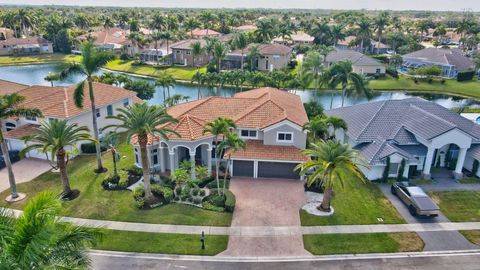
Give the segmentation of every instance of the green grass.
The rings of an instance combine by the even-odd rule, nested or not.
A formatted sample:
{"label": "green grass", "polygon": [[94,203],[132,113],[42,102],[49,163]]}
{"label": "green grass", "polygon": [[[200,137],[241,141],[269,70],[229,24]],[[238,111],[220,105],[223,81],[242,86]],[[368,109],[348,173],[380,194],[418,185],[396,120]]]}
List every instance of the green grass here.
{"label": "green grass", "polygon": [[412,183],[416,185],[428,185],[433,184],[433,181],[430,179],[421,179],[417,180],[411,180]]}
{"label": "green grass", "polygon": [[480,178],[474,177],[465,177],[467,178],[462,178],[457,181],[461,183],[462,184],[480,184]]}
{"label": "green grass", "polygon": [[201,249],[200,235],[172,234],[125,231],[111,230],[104,230],[104,236],[103,241],[95,246],[94,249],[129,252],[156,253],[186,255],[206,255],[210,256],[215,255],[225,250],[228,244],[228,236],[210,235],[205,235],[205,250]]}
{"label": "green grass", "polygon": [[471,242],[474,244],[479,245],[480,245],[480,230],[473,230],[469,231],[460,231],[461,234]]}
{"label": "green grass", "polygon": [[[193,76],[198,70],[194,68],[180,67],[160,68],[156,68],[152,66],[148,65],[133,65],[134,61],[115,60],[108,63],[105,67],[110,70],[123,72],[141,75],[145,76],[158,77],[165,71],[173,76],[177,80],[181,80],[190,81]],[[201,68],[200,71],[205,72],[206,68]]]}
{"label": "green grass", "polygon": [[60,54],[55,53],[55,54],[32,55],[24,56],[0,56],[0,66],[5,65],[33,64],[48,63],[64,62],[75,61],[79,61],[81,58],[81,56],[75,55],[70,55]]}
{"label": "green grass", "polygon": [[314,255],[345,254],[374,253],[410,252],[423,250],[424,244],[417,234],[412,232],[407,232],[403,233],[380,233],[358,234],[333,234],[311,235],[304,235],[303,237],[305,249]]}
{"label": "green grass", "polygon": [[[93,219],[135,222],[170,224],[197,225],[222,226],[230,226],[232,214],[205,210],[196,207],[178,204],[172,204],[148,210],[140,210],[136,208],[130,191],[104,191],[100,184],[106,174],[97,175],[93,171],[96,165],[96,158],[92,155],[87,156],[80,156],[70,161],[68,166],[71,188],[81,190],[80,196],[71,202],[64,202],[60,215],[74,217]],[[28,201],[40,192],[44,191],[61,192],[61,185],[59,173],[46,172],[30,182],[18,184],[18,191],[27,194],[27,199],[18,203],[8,204],[2,200],[0,206],[22,209]],[[119,152],[123,157],[119,164],[119,168],[129,168],[133,163],[133,148],[131,144],[124,143],[119,146]],[[103,156],[104,164],[111,172],[113,169],[113,163],[110,153],[105,153]],[[5,198],[9,193],[8,189],[0,194],[0,198]]]}
{"label": "green grass", "polygon": [[[384,223],[389,224],[404,223],[404,221],[390,202],[382,193],[377,186],[371,183],[363,183],[358,181],[346,184],[345,190],[336,191],[331,204],[335,211],[333,215],[329,217],[320,217],[309,214],[305,210],[300,210],[301,224],[304,226],[331,225],[338,225],[343,224],[347,225],[354,224],[375,224]],[[382,218],[384,222],[379,222],[376,218]]]}
{"label": "green grass", "polygon": [[411,78],[401,75],[399,79],[395,79],[387,75],[386,77],[370,81],[369,85],[373,90],[395,91],[395,90],[404,91],[422,92],[436,94],[448,94],[467,97],[480,98],[480,82],[476,81],[459,82],[455,80],[447,80],[443,85],[438,79],[431,83],[425,82],[419,82],[417,85]]}
{"label": "green grass", "polygon": [[431,195],[434,200],[439,206],[442,212],[450,221],[457,222],[467,222],[480,221],[480,191],[448,191],[446,192],[432,192]]}

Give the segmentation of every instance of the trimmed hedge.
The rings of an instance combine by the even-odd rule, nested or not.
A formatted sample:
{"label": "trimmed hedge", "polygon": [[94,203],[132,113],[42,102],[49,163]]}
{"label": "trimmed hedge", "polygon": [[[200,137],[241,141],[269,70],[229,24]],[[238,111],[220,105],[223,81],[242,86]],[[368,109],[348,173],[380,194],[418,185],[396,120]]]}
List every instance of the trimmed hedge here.
{"label": "trimmed hedge", "polygon": [[471,70],[467,70],[469,71],[462,71],[458,72],[457,77],[457,81],[461,82],[462,81],[471,81],[473,78],[475,74],[475,71]]}
{"label": "trimmed hedge", "polygon": [[210,176],[210,177],[205,178],[201,180],[198,184],[198,185],[200,188],[204,188],[208,184],[216,179],[215,178],[214,176]]}
{"label": "trimmed hedge", "polygon": [[398,72],[395,68],[388,66],[386,69],[386,73],[394,78],[399,78]]}
{"label": "trimmed hedge", "polygon": [[[214,180],[210,182],[206,185],[207,188],[212,189],[216,189],[217,187],[217,182],[218,181]],[[230,180],[228,179],[227,179],[225,188],[228,189],[229,187]],[[220,179],[219,181],[220,185],[220,188],[223,188],[223,181],[224,183],[223,179]]]}
{"label": "trimmed hedge", "polygon": [[233,213],[234,209],[235,209],[236,201],[235,195],[229,190],[226,190],[225,193],[225,211],[232,213]]}
{"label": "trimmed hedge", "polygon": [[[95,143],[91,142],[89,143],[87,143],[81,144],[81,152],[87,154],[91,154],[96,153],[96,148]],[[100,143],[101,152],[103,152],[107,150],[107,147],[101,144]]]}

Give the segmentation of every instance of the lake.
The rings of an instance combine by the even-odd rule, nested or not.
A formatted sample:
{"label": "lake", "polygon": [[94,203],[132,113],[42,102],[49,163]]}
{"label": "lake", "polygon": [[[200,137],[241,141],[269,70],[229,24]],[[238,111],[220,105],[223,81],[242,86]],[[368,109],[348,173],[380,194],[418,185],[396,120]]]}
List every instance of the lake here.
{"label": "lake", "polygon": [[[0,67],[0,79],[6,80],[29,85],[49,85],[51,84],[43,79],[51,72],[58,72],[58,66],[53,64],[43,64],[41,65],[25,65]],[[433,94],[416,94],[401,92],[376,92],[374,96],[370,101],[375,101],[393,99],[402,99],[414,96],[418,96],[437,103],[447,108],[451,108],[470,105],[473,101],[476,105],[476,101],[459,97]],[[341,95],[340,91],[321,90],[317,95],[316,99],[323,105],[325,109],[329,109],[333,97],[333,108],[341,107]],[[198,87],[191,85],[177,84],[170,91],[170,95],[179,94],[190,97],[190,100],[198,98]],[[231,96],[236,92],[231,88],[210,89],[202,86],[200,89],[202,97],[215,95],[226,96]],[[351,96],[345,97],[345,106],[369,102],[365,97]],[[156,92],[153,98],[149,102],[153,104],[163,104],[163,89],[160,87],[156,87]],[[68,85],[75,84],[84,78],[80,75],[77,75],[60,82],[55,82],[55,85]],[[300,96],[303,102],[307,102],[313,98],[313,94],[311,91],[291,90],[295,93]],[[137,80],[148,80],[153,84],[155,79],[144,78],[136,76],[128,75],[131,78]]]}

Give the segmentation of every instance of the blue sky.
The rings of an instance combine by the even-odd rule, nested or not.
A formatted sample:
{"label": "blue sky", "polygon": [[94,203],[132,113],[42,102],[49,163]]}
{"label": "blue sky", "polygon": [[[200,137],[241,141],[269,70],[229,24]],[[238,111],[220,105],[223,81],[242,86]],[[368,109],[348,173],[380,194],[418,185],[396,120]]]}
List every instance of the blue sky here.
{"label": "blue sky", "polygon": [[480,7],[479,0],[399,0],[392,1],[390,0],[293,0],[196,0],[143,0],[139,1],[125,0],[7,0],[0,0],[0,4],[23,4],[46,5],[52,4],[69,5],[120,6],[174,7],[189,7],[196,8],[200,7],[211,8],[219,8],[223,7],[230,8],[256,8],[260,7],[267,8],[307,8],[330,9],[372,9],[415,10],[442,10],[461,11],[465,10],[480,11]]}

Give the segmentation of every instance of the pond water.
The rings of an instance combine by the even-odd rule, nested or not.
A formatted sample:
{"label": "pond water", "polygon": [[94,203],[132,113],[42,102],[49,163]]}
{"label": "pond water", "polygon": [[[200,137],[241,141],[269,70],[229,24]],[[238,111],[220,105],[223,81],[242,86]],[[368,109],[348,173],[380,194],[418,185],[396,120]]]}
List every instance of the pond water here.
{"label": "pond water", "polygon": [[[49,85],[51,84],[43,79],[51,72],[58,72],[59,66],[52,64],[43,64],[41,65],[30,65],[10,66],[0,67],[0,79],[31,85]],[[371,101],[375,101],[393,99],[402,99],[414,96],[418,96],[437,103],[448,108],[452,108],[467,105],[477,104],[477,101],[453,96],[430,94],[416,94],[401,92],[376,92]],[[325,109],[329,109],[331,104],[336,108],[341,106],[341,95],[340,91],[331,91],[323,90],[317,94],[316,99],[323,105]],[[191,85],[177,84],[170,91],[170,95],[179,94],[190,97],[190,100],[198,98],[198,94],[199,88]],[[201,87],[200,92],[202,97],[215,95],[226,96],[231,96],[236,92],[232,89],[228,88],[212,89]],[[347,96],[345,99],[345,106],[369,102],[365,97],[353,96]],[[163,89],[157,86],[155,95],[149,102],[153,104],[163,104]],[[312,91],[293,90],[293,92],[300,96],[302,101],[306,102],[314,98]],[[55,85],[70,85],[78,82],[84,78],[80,75],[77,75],[60,82],[55,82]],[[132,79],[141,80],[147,80],[154,84],[154,79],[145,78],[129,75]]]}

